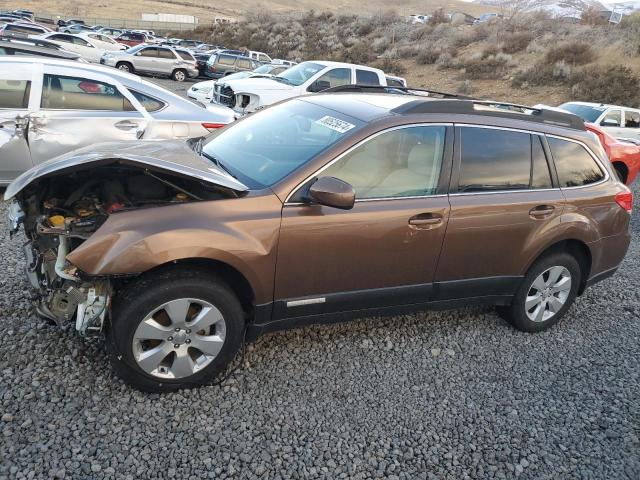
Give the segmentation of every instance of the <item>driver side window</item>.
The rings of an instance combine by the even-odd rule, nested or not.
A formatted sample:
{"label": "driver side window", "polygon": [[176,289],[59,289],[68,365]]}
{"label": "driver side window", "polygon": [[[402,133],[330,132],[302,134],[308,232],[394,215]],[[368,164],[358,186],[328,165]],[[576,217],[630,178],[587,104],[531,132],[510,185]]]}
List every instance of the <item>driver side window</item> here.
{"label": "driver side window", "polygon": [[615,126],[619,127],[621,123],[621,110],[610,110],[601,121],[600,125],[605,126]]}
{"label": "driver side window", "polygon": [[444,150],[446,126],[414,126],[384,132],[364,142],[321,173],[321,176],[332,176],[351,184],[356,192],[356,199],[364,199],[424,196],[432,195],[436,193],[439,180]]}
{"label": "driver side window", "polygon": [[314,82],[314,87],[313,91],[318,91],[339,86],[351,84],[351,70],[347,68],[335,68],[325,73]]}

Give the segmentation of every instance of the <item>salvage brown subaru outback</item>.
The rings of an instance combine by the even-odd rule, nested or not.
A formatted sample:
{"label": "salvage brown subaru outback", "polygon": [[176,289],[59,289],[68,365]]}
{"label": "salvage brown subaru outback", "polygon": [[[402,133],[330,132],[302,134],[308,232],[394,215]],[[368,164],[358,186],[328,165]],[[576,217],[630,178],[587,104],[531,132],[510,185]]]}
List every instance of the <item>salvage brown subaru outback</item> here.
{"label": "salvage brown subaru outback", "polygon": [[517,329],[536,333],[558,322],[585,288],[617,271],[631,240],[628,231],[632,200],[629,189],[617,180],[596,138],[584,128],[582,120],[569,114],[496,103],[405,94],[341,92],[302,97],[258,111],[201,142],[149,142],[102,144],[39,165],[16,180],[6,192],[13,229],[23,223],[28,242],[25,248],[28,278],[40,294],[38,312],[57,323],[72,322],[82,335],[105,331],[113,368],[127,382],[145,391],[165,391],[207,383],[225,370],[243,343],[264,332],[315,322],[481,303],[497,305],[499,313]]}

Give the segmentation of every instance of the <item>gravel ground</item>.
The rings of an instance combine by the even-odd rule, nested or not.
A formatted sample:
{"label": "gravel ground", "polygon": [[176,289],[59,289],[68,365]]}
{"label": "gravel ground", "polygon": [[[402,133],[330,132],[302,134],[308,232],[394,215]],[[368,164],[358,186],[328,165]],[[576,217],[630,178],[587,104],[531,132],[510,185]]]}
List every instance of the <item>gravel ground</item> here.
{"label": "gravel ground", "polygon": [[475,308],[360,321],[334,326],[318,326],[266,335],[249,347],[244,367],[222,386],[162,395],[141,394],[125,385],[111,373],[100,340],[80,341],[71,328],[61,329],[47,325],[31,312],[28,288],[22,274],[21,236],[11,241],[6,237],[5,206],[0,204],[0,327],[0,478],[151,478],[403,478],[640,479],[640,221],[640,191],[637,187],[632,246],[618,274],[587,291],[558,326],[541,334],[518,333],[499,319],[491,308]]}

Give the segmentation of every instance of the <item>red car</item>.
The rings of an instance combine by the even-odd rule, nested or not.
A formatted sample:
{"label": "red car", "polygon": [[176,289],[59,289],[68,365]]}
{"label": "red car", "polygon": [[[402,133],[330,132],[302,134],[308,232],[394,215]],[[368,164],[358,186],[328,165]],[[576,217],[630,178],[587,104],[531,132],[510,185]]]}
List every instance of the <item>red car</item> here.
{"label": "red car", "polygon": [[586,128],[597,135],[614,168],[623,182],[627,185],[631,185],[635,179],[640,168],[640,146],[631,143],[625,142],[615,138],[596,125],[591,123],[585,123]]}
{"label": "red car", "polygon": [[132,32],[130,33],[124,33],[117,37],[115,40],[119,43],[126,45],[130,47],[138,45],[147,42],[147,37],[142,33]]}

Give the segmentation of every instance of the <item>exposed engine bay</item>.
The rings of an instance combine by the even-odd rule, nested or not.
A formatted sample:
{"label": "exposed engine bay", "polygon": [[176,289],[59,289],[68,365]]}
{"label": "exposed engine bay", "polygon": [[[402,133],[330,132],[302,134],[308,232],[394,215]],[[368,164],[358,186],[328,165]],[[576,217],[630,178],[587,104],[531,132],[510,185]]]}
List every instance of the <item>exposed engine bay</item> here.
{"label": "exposed engine bay", "polygon": [[198,201],[220,199],[238,195],[235,191],[197,179],[142,167],[113,163],[94,167],[62,172],[34,181],[17,196],[10,209],[14,229],[22,222],[28,240],[24,247],[26,259],[27,277],[39,296],[37,310],[40,315],[60,325],[75,320],[75,327],[82,336],[99,333],[109,312],[110,302],[115,288],[114,279],[91,277],[80,271],[66,260],[66,256],[92,235],[111,215],[120,214],[130,210]]}

